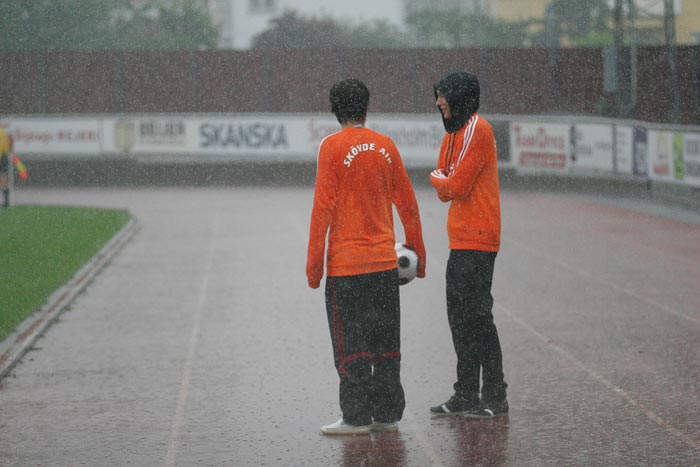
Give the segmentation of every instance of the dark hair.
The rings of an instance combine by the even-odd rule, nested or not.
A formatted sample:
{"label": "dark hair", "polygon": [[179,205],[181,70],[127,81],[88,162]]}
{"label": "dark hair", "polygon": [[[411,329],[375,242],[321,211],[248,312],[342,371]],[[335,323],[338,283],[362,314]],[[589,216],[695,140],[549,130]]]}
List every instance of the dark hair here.
{"label": "dark hair", "polygon": [[330,91],[330,97],[331,110],[341,124],[351,121],[364,122],[366,118],[370,95],[369,90],[363,82],[357,79],[345,79],[333,85]]}

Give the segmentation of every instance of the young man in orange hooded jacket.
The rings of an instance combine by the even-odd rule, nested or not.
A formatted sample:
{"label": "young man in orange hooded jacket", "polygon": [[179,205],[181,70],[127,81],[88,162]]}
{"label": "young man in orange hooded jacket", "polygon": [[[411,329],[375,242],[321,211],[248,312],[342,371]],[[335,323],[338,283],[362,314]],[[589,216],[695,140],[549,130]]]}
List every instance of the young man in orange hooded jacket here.
{"label": "young man in orange hooded jacket", "polygon": [[[454,385],[454,395],[446,402],[430,409],[434,415],[461,415],[469,417],[489,417],[508,414],[508,409],[500,343],[492,313],[493,301],[491,290],[495,259],[500,246],[500,211],[497,154],[493,130],[490,124],[479,114],[480,87],[476,75],[464,72],[448,74],[434,86],[436,104],[441,113],[446,133],[443,139],[436,169],[431,173],[430,180],[441,202],[450,202],[447,223],[450,253],[446,274],[447,314],[457,358],[457,381]],[[480,389],[480,375],[483,383]]]}
{"label": "young man in orange hooded jacket", "polygon": [[330,91],[331,108],[343,129],[325,138],[320,145],[308,248],[306,271],[309,287],[318,288],[323,275],[326,235],[328,239],[326,262],[327,276],[325,290],[327,314],[333,347],[335,364],[340,379],[339,396],[342,419],[321,428],[322,434],[366,434],[372,431],[396,431],[405,407],[404,393],[400,380],[400,319],[399,282],[395,244],[393,210],[394,205],[404,227],[407,245],[418,254],[417,277],[425,277],[426,256],[417,201],[398,150],[391,138],[364,127],[369,100],[369,90],[360,80],[348,79],[335,84]]}

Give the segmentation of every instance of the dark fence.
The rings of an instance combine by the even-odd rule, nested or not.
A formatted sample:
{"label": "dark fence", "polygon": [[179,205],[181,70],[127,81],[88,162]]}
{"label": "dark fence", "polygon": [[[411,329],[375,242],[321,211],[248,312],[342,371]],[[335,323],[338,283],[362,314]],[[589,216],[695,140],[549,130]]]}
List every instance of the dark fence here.
{"label": "dark fence", "polygon": [[[596,115],[599,111],[604,79],[603,51],[595,48],[569,49],[484,49],[448,50],[422,49],[391,50],[385,49],[318,49],[234,51],[112,52],[0,53],[0,114],[21,114],[194,112],[328,112],[327,92],[333,82],[346,76],[364,79],[372,93],[371,111],[385,113],[434,111],[432,84],[447,71],[467,69],[477,74],[482,84],[482,112],[493,114],[557,114]],[[667,50],[662,47],[638,48],[636,104],[625,117],[668,123],[672,111]],[[679,80],[680,123],[700,124],[700,46],[678,48],[677,57]]]}

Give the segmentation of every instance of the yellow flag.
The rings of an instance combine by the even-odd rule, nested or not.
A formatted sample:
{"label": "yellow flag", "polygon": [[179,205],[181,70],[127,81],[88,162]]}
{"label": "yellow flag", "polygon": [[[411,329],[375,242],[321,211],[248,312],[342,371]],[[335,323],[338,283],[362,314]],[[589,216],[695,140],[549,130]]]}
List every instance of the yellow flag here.
{"label": "yellow flag", "polygon": [[27,180],[28,176],[26,168],[22,162],[17,155],[13,153],[12,155],[12,159],[13,163],[17,170],[19,175],[22,180]]}

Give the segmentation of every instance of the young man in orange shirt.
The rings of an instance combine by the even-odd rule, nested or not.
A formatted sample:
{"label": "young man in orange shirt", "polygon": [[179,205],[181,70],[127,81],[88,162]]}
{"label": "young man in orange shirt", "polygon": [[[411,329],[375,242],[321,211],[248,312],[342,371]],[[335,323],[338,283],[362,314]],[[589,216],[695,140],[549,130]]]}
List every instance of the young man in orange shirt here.
{"label": "young man in orange shirt", "polygon": [[[446,133],[443,139],[436,169],[431,173],[430,180],[442,202],[450,202],[447,223],[450,253],[447,265],[446,280],[447,314],[457,358],[457,381],[454,385],[454,395],[446,402],[430,409],[434,415],[459,415],[481,418],[505,415],[508,411],[500,342],[492,314],[493,300],[491,290],[495,259],[500,246],[500,211],[497,154],[492,126],[478,113],[480,89],[477,77],[469,73],[459,72],[449,74],[434,86],[436,104],[441,113]],[[480,391],[480,375],[483,383]]]}
{"label": "young man in orange shirt", "polygon": [[400,380],[400,317],[399,284],[395,246],[393,211],[394,205],[404,227],[407,246],[415,250],[419,259],[417,277],[425,277],[426,256],[417,201],[399,152],[391,138],[364,127],[369,100],[369,90],[360,80],[346,79],[335,84],[330,91],[331,109],[343,129],[325,138],[320,144],[308,248],[306,271],[309,287],[318,288],[323,275],[325,246],[328,235],[326,262],[327,275],[325,288],[326,306],[336,369],[340,378],[339,397],[342,419],[321,428],[322,434],[366,434],[372,431],[396,431],[405,407],[404,393]]}

